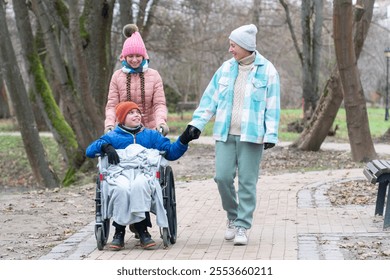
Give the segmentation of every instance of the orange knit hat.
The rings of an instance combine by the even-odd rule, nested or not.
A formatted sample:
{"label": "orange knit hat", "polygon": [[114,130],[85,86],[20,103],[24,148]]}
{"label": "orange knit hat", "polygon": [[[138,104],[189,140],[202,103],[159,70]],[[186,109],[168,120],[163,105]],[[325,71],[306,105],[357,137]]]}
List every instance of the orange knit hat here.
{"label": "orange knit hat", "polygon": [[122,124],[124,123],[127,115],[132,109],[137,109],[141,114],[141,112],[137,104],[133,102],[129,101],[124,101],[126,102],[120,102],[116,107],[116,116],[119,123]]}

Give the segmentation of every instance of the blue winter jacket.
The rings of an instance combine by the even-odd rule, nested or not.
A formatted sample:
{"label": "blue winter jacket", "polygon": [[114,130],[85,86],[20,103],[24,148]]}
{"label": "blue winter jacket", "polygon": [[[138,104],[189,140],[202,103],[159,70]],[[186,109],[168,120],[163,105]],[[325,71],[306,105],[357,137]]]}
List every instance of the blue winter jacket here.
{"label": "blue winter jacket", "polygon": [[105,134],[98,139],[93,142],[87,147],[86,152],[87,157],[93,158],[102,153],[101,148],[103,144],[110,144],[116,149],[123,149],[132,144],[138,144],[146,148],[151,149],[156,149],[160,151],[165,151],[165,158],[171,161],[176,160],[182,156],[188,149],[188,145],[185,145],[180,142],[180,137],[173,143],[171,143],[169,138],[162,136],[159,132],[155,130],[149,129],[143,127],[139,132],[134,135],[133,134],[117,125],[115,129]]}

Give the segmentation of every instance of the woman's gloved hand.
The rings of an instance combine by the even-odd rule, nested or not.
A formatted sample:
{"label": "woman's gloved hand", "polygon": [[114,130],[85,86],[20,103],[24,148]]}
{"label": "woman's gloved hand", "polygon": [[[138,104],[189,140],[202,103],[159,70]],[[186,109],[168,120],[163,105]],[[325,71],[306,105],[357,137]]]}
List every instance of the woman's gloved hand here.
{"label": "woman's gloved hand", "polygon": [[197,128],[191,125],[188,125],[185,131],[181,134],[180,138],[180,142],[185,145],[186,145],[191,141],[195,139],[198,139],[201,133],[201,131]]}
{"label": "woman's gloved hand", "polygon": [[104,133],[104,134],[108,132],[113,130],[115,128],[111,126],[109,126],[105,128]]}
{"label": "woman's gloved hand", "polygon": [[266,150],[274,147],[276,145],[273,143],[264,143],[264,150]]}
{"label": "woman's gloved hand", "polygon": [[161,123],[158,127],[158,131],[164,136],[166,136],[169,132],[169,128],[167,124]]}
{"label": "woman's gloved hand", "polygon": [[117,165],[120,161],[119,157],[114,147],[110,144],[103,144],[101,148],[102,152],[106,154],[108,158],[108,162],[111,164]]}

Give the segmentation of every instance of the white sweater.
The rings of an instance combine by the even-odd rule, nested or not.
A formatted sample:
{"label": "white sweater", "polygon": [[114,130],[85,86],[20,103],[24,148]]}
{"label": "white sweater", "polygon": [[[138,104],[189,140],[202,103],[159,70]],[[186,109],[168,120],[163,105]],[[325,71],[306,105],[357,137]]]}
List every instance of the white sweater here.
{"label": "white sweater", "polygon": [[243,102],[245,94],[245,87],[247,84],[247,79],[250,72],[252,68],[255,57],[255,52],[249,56],[239,61],[239,68],[238,75],[236,79],[234,87],[233,102],[232,117],[230,127],[229,134],[234,135],[241,135],[241,118],[242,114]]}

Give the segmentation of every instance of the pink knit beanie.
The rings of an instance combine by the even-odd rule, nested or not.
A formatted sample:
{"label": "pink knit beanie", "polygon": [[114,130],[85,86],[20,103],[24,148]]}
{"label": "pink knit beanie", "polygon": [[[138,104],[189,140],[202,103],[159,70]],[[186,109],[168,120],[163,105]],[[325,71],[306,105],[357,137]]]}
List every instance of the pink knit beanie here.
{"label": "pink knit beanie", "polygon": [[142,55],[145,59],[149,59],[144,42],[139,32],[138,31],[138,27],[134,24],[128,24],[124,26],[123,31],[123,35],[127,38],[124,43],[122,51],[121,56],[124,59],[126,56],[131,55]]}

